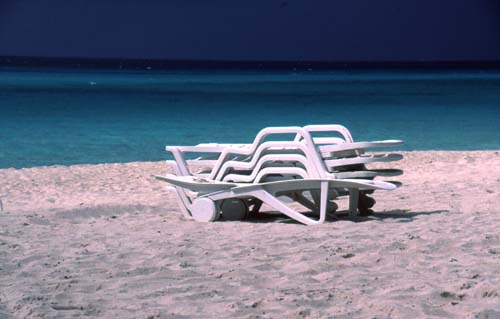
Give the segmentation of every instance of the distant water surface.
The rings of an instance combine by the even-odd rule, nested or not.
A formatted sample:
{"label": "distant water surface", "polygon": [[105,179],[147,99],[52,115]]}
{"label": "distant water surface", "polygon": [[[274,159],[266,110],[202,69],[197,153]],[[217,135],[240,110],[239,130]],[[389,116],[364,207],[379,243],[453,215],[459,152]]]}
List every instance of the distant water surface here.
{"label": "distant water surface", "polygon": [[164,145],[187,145],[205,142],[250,142],[261,128],[271,126],[337,123],[348,127],[356,140],[405,139],[404,150],[471,150],[500,149],[500,71],[450,71],[429,72],[399,71],[395,72],[365,71],[342,72],[336,71],[308,72],[237,72],[210,71],[140,72],[91,70],[81,71],[56,69],[32,71],[17,69],[0,69],[0,168],[62,164],[152,161],[166,159]]}

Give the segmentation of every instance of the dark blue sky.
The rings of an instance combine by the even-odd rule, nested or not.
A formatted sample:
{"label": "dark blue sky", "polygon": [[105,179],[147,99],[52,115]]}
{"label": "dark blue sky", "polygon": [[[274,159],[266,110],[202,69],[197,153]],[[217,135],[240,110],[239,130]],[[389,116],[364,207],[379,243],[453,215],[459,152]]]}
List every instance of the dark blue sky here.
{"label": "dark blue sky", "polygon": [[348,1],[326,0],[209,0],[0,0],[0,55],[64,57],[105,57],[159,59],[230,60],[299,60],[322,61],[416,61],[455,60],[500,60],[500,0],[377,0],[354,0]]}

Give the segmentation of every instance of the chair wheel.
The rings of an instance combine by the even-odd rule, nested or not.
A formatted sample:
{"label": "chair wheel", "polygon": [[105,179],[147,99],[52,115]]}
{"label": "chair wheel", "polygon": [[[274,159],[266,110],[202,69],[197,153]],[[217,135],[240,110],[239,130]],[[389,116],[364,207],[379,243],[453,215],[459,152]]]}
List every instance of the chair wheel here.
{"label": "chair wheel", "polygon": [[333,201],[329,201],[327,204],[327,212],[332,214],[336,212],[338,208],[338,204]]}
{"label": "chair wheel", "polygon": [[198,198],[193,201],[191,208],[191,214],[193,218],[197,221],[204,222],[212,222],[218,219],[219,215],[219,211],[214,201],[208,198]]}
{"label": "chair wheel", "polygon": [[368,208],[372,208],[375,204],[376,203],[375,199],[374,199],[371,197],[366,196],[365,199],[365,203]]}
{"label": "chair wheel", "polygon": [[360,194],[358,202],[359,207],[362,208],[372,208],[375,204],[376,202],[374,198],[370,197],[365,194]]}
{"label": "chair wheel", "polygon": [[227,199],[222,202],[221,207],[221,213],[224,219],[230,221],[242,220],[246,218],[249,212],[248,207],[245,201],[237,198]]}

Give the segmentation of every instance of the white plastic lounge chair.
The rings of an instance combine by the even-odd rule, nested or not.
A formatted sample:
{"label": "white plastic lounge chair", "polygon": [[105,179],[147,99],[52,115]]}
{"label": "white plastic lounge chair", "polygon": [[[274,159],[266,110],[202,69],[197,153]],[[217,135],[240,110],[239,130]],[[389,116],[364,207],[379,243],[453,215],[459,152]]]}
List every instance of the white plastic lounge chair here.
{"label": "white plastic lounge chair", "polygon": [[[222,162],[233,159],[243,160],[249,156],[252,152],[252,146],[255,148],[271,135],[293,134],[292,141],[301,139],[301,135],[296,133],[302,128],[290,127],[292,128],[282,127],[276,128],[266,128],[260,131],[252,144],[217,144],[213,143],[205,144],[200,144],[196,146],[172,146],[165,148],[174,155],[175,161],[169,161],[168,163],[173,169],[176,175],[193,175],[201,177],[209,177],[209,173],[213,170],[217,163],[217,161]],[[177,197],[183,208],[184,215],[189,216],[190,198],[182,188],[177,187]],[[339,132],[346,139],[351,139],[350,133],[345,127],[338,125],[327,125],[330,132]],[[194,153],[211,153],[215,156],[207,157],[200,157],[195,160],[185,160],[185,154],[189,152]],[[207,170],[197,171],[189,171],[189,166],[194,168],[199,167],[209,168]],[[257,200],[252,210],[257,211],[259,207],[259,203]],[[221,160],[221,153],[226,151],[225,158]],[[235,150],[235,154],[229,154],[229,150]],[[344,141],[344,139],[337,138],[337,140]],[[274,150],[268,150],[269,153]],[[275,145],[281,146],[280,143]],[[289,150],[293,153],[293,149]]]}
{"label": "white plastic lounge chair", "polygon": [[[217,207],[217,213],[221,208],[225,217],[230,214],[229,209],[237,210],[237,206],[243,211],[248,210],[248,203],[254,200],[254,209],[264,202],[289,216],[307,224],[318,222],[292,210],[276,198],[272,199],[268,196],[284,195],[312,210],[319,210],[321,220],[330,203],[323,202],[341,195],[350,195],[350,210],[353,215],[357,212],[359,191],[379,189],[393,189],[399,185],[395,183],[376,182],[369,180],[349,180],[349,178],[372,178],[379,175],[386,176],[400,175],[400,170],[367,170],[363,164],[378,161],[391,161],[401,159],[399,154],[387,154],[380,156],[362,156],[366,148],[398,145],[402,142],[396,140],[354,143],[348,129],[339,125],[316,125],[303,127],[268,128],[261,130],[252,144],[225,145],[217,144],[202,144],[192,147],[166,147],[174,154],[175,162],[169,162],[177,176],[171,175],[157,178],[167,181],[174,185],[180,203],[185,215],[200,220],[205,220],[200,211],[200,199],[205,198],[202,202],[208,203],[208,199],[212,199]],[[214,153],[215,157],[208,159],[203,157],[192,161],[186,160],[184,156],[185,152]],[[291,134],[295,134],[293,141],[264,141],[270,134]],[[339,132],[343,137],[327,137],[313,138],[311,132]],[[193,176],[187,165],[208,166],[208,171]],[[312,201],[302,195],[304,191],[312,194]],[[326,192],[320,185],[329,182]],[[210,220],[218,217],[218,213],[210,214]],[[344,168],[355,165],[356,170]],[[208,177],[200,180],[200,176]],[[229,203],[237,203],[227,207]]]}
{"label": "white plastic lounge chair", "polygon": [[[346,172],[344,169],[342,178],[356,177],[355,178],[365,177],[372,178],[377,175],[384,175],[388,176],[401,174],[399,170],[384,170],[368,171],[362,167],[363,171],[358,171],[353,173],[353,176],[349,176],[351,171]],[[378,157],[360,158],[354,160],[350,158],[349,162],[344,163],[340,162],[335,165],[344,165],[359,162],[363,163],[384,160],[382,161],[398,159],[401,156],[382,156]],[[228,148],[225,144],[222,148],[220,145],[215,146],[215,151],[214,149],[214,144],[204,145],[196,147],[178,147],[183,148],[188,151],[214,151],[219,152]],[[371,146],[385,146],[402,143],[399,141],[383,141],[381,142],[373,142],[356,145],[349,147],[342,146],[342,151],[348,150],[350,148],[355,148]],[[291,128],[270,128],[262,130],[259,134],[261,137],[270,131],[282,133],[288,133],[292,130],[297,131],[297,128],[293,127]],[[324,125],[320,126],[311,126],[305,128],[325,131],[326,130],[337,130],[344,127],[337,125]],[[213,160],[209,161],[205,161],[191,161],[196,163],[201,162],[205,165],[215,165],[217,162]],[[322,143],[330,142],[333,138],[322,138]],[[346,140],[352,140],[347,130],[344,128],[347,133],[342,134],[347,137]],[[239,152],[241,148],[248,148],[248,145],[238,145],[237,147]],[[182,164],[178,166],[183,166],[182,161],[176,161]],[[361,151],[357,151],[354,153],[362,153]],[[296,134],[302,138],[303,135]],[[333,151],[330,149],[326,151]],[[249,154],[247,152],[243,154]]]}

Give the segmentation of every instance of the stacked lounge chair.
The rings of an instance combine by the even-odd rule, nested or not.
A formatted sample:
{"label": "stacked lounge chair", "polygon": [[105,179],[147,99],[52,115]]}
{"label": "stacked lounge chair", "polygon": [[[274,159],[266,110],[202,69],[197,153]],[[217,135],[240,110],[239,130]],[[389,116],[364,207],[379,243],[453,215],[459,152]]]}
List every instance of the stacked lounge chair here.
{"label": "stacked lounge chair", "polygon": [[[343,196],[349,196],[349,213],[353,216],[360,214],[370,214],[375,201],[367,195],[376,190],[392,190],[400,186],[399,182],[386,182],[373,180],[378,176],[394,176],[401,175],[403,171],[396,169],[367,169],[366,164],[377,162],[388,162],[400,160],[403,155],[391,153],[365,155],[366,149],[394,146],[402,144],[401,140],[390,140],[367,142],[354,142],[351,133],[342,125],[310,125],[303,127],[271,127],[261,130],[251,144],[199,144],[195,146],[167,146],[166,150],[172,153],[174,161],[167,161],[175,173],[156,177],[173,185],[171,189],[175,191],[180,206],[185,216],[200,221],[215,221],[222,215],[225,220],[244,219],[251,213],[257,213],[264,203],[276,210],[304,224],[311,225],[323,223],[327,213],[335,213],[337,207],[335,200]],[[316,218],[296,210],[289,203],[297,203],[308,209]],[[187,159],[190,154],[199,155],[193,159]]]}

